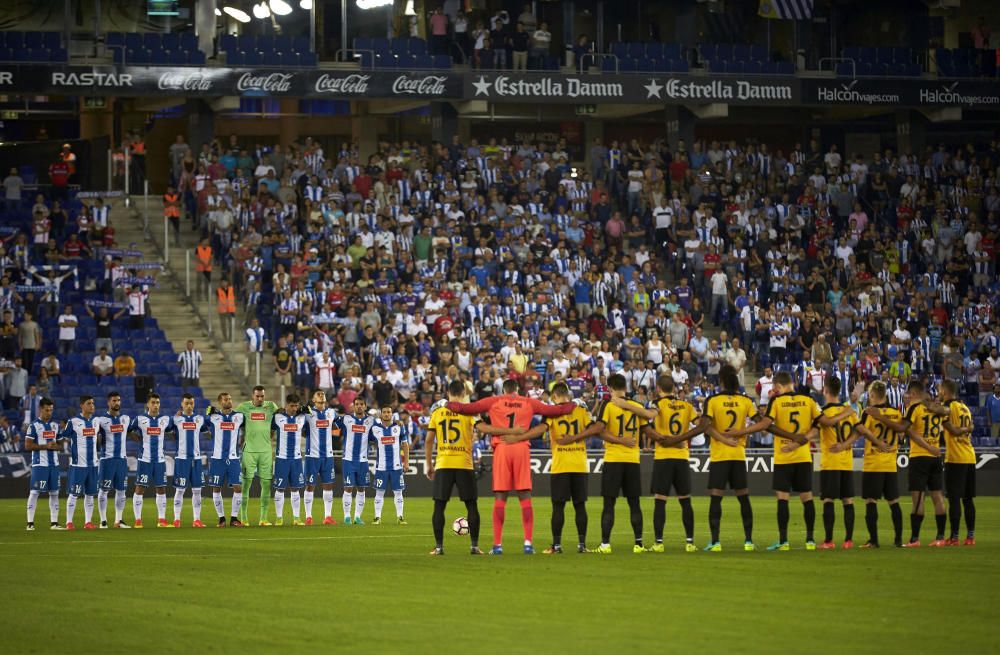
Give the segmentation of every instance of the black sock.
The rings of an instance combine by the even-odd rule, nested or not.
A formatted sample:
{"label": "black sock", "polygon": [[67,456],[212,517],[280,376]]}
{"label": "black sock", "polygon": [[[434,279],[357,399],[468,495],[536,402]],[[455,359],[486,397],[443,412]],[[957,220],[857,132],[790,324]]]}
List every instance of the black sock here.
{"label": "black sock", "polygon": [[653,523],[655,540],[658,544],[663,541],[663,535],[666,519],[666,506],[667,502],[665,499],[655,498],[654,503]]}
{"label": "black sock", "polygon": [[874,545],[878,545],[878,512],[877,503],[866,503],[866,514],[865,518],[867,527],[869,532],[869,542]]}
{"label": "black sock", "polygon": [[719,537],[722,512],[722,496],[713,496],[710,496],[710,505],[708,518],[710,529],[712,543],[719,543]]}
{"label": "black sock", "polygon": [[435,540],[437,548],[443,548],[443,533],[445,521],[445,513],[446,501],[434,499],[434,507],[432,515],[432,526]]}
{"label": "black sock", "polygon": [[911,534],[910,541],[914,542],[919,540],[919,536],[924,516],[923,514],[911,513],[910,517],[911,529]]}
{"label": "black sock", "polygon": [[737,498],[740,505],[741,516],[743,524],[745,536],[745,541],[752,542],[753,522],[753,513],[749,495],[744,495],[738,495]]}
{"label": "black sock", "polygon": [[631,497],[627,499],[630,512],[630,522],[633,529],[635,544],[641,546],[643,542],[643,519],[639,497]]}
{"label": "black sock", "polygon": [[962,500],[965,517],[968,538],[974,538],[975,529],[976,513],[975,503],[973,498],[966,498]]}
{"label": "black sock", "polygon": [[843,507],[845,530],[845,540],[849,541],[853,540],[853,534],[855,522],[855,507],[853,503],[851,504],[845,504]]}
{"label": "black sock", "polygon": [[816,513],[814,500],[803,501],[804,518],[806,529],[806,540],[810,542],[814,541],[814,532]]}
{"label": "black sock", "polygon": [[894,531],[894,544],[898,545],[902,545],[903,517],[901,508],[898,502],[890,505],[891,518]]}
{"label": "black sock", "polygon": [[615,497],[605,496],[603,500],[603,506],[601,518],[602,544],[610,544],[610,538],[614,523],[614,513],[616,501]]}
{"label": "black sock", "polygon": [[481,520],[477,500],[464,501],[467,509],[467,519],[469,523],[470,533],[470,546],[474,548],[478,546],[480,531]]}
{"label": "black sock", "polygon": [[782,543],[787,542],[787,532],[790,515],[789,508],[789,500],[779,499],[777,501],[777,520],[779,535],[779,539],[778,541]]}
{"label": "black sock", "polygon": [[936,536],[936,540],[940,541],[945,538],[945,533],[947,521],[947,516],[944,512],[939,514],[935,514],[936,527],[937,531]]}
{"label": "black sock", "polygon": [[574,506],[576,523],[578,538],[578,543],[581,545],[585,545],[588,526],[588,518],[585,501],[574,501],[573,506]]}
{"label": "black sock", "polygon": [[693,543],[694,535],[694,514],[692,504],[690,498],[682,498],[678,501],[681,507],[682,523],[684,528],[686,540]]}
{"label": "black sock", "polygon": [[835,510],[833,502],[823,502],[823,521],[825,533],[825,542],[832,542],[835,522]]}
{"label": "black sock", "polygon": [[948,514],[950,522],[950,539],[958,539],[961,517],[962,509],[961,500],[958,498],[949,499],[948,508]]}
{"label": "black sock", "polygon": [[552,500],[552,516],[551,520],[552,542],[553,546],[561,545],[561,537],[563,528],[565,521],[565,501],[558,501]]}

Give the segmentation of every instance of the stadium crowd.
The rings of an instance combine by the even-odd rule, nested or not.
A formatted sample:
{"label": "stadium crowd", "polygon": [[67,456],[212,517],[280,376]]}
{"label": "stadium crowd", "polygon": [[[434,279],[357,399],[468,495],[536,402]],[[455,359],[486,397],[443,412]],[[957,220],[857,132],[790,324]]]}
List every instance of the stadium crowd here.
{"label": "stadium crowd", "polygon": [[[667,372],[695,403],[712,393],[721,363],[732,365],[765,402],[776,370],[792,370],[799,385],[819,399],[826,376],[841,376],[843,401],[858,402],[864,382],[881,377],[888,384],[890,404],[902,406],[902,390],[909,378],[958,380],[998,437],[997,253],[1000,149],[997,143],[930,147],[923,153],[840,154],[836,145],[796,144],[787,152],[759,143],[593,142],[585,152],[562,141],[554,144],[452,139],[451,144],[380,143],[374,153],[361,153],[349,142],[327,151],[313,138],[288,147],[244,143],[234,134],[192,149],[179,137],[169,153],[177,186],[164,196],[167,215],[202,233],[204,257],[213,260],[246,308],[248,349],[274,359],[276,384],[304,391],[316,385],[346,408],[357,395],[406,410],[418,445],[426,410],[452,380],[462,380],[474,397],[497,392],[504,379],[515,378],[529,396],[544,397],[552,383],[566,381],[576,397],[607,399],[609,375],[622,371],[638,401],[647,400],[657,374]],[[223,312],[229,288],[217,290]]]}

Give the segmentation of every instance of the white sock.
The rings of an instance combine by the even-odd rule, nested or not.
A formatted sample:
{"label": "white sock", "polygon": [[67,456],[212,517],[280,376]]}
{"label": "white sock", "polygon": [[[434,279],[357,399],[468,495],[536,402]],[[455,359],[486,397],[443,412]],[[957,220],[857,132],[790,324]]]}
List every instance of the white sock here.
{"label": "white sock", "polygon": [[67,497],[66,514],[66,523],[73,523],[73,515],[74,515],[77,502],[77,497],[71,494]]}
{"label": "white sock", "polygon": [[393,490],[394,497],[394,501],[396,512],[397,518],[401,518],[404,516],[403,507],[404,509],[403,490]]}
{"label": "white sock", "polygon": [[115,509],[115,522],[120,523],[123,518],[124,511],[126,504],[126,492],[123,490],[115,490],[115,499],[114,503]]}
{"label": "white sock", "polygon": [[98,493],[98,506],[100,519],[102,523],[106,523],[107,519],[106,514],[108,498],[108,492],[105,490],[100,490]]}
{"label": "white sock", "polygon": [[58,517],[60,508],[60,504],[58,492],[49,492],[50,523],[58,523]]}
{"label": "white sock", "polygon": [[[352,496],[351,492],[345,491],[342,498],[345,521],[349,519],[351,515]],[[325,497],[325,490],[324,495]]]}
{"label": "white sock", "polygon": [[278,521],[281,521],[283,517],[283,512],[285,500],[285,496],[283,491],[276,491],[274,494],[275,514]]}
{"label": "white sock", "polygon": [[300,515],[301,493],[298,489],[290,491],[291,507],[293,520],[300,520]]}
{"label": "white sock", "polygon": [[30,490],[27,505],[27,523],[33,523],[34,521],[38,499],[39,497],[39,492],[35,490]]}
{"label": "white sock", "polygon": [[155,497],[155,501],[157,512],[158,520],[166,520],[166,511],[167,503],[166,494],[156,493]]}
{"label": "white sock", "polygon": [[133,493],[133,507],[135,520],[140,521],[142,520],[143,496],[137,493]]}
{"label": "white sock", "polygon": [[181,518],[185,489],[176,489],[175,492],[173,502],[173,516],[175,521],[179,521]]}
{"label": "white sock", "polygon": [[356,519],[361,518],[365,504],[365,491],[366,490],[362,489],[356,492],[355,512],[354,517]]}
{"label": "white sock", "polygon": [[312,518],[312,512],[314,497],[314,491],[308,490],[304,492],[305,518]]}
{"label": "white sock", "polygon": [[375,518],[380,518],[384,502],[385,489],[377,489],[375,494],[374,503],[374,512]]}
{"label": "white sock", "polygon": [[95,502],[94,496],[90,495],[86,495],[84,499],[84,509],[85,523],[89,523],[92,521],[93,513]]}
{"label": "white sock", "polygon": [[242,492],[234,492],[231,503],[231,517],[238,517],[241,509],[242,503]]}
{"label": "white sock", "polygon": [[[323,489],[322,493],[324,508],[324,518],[331,517],[332,515],[334,495],[332,489]],[[349,512],[349,503],[347,512]]]}
{"label": "white sock", "polygon": [[213,503],[218,516],[218,518],[224,518],[225,514],[223,497],[221,491],[213,491]]}
{"label": "white sock", "polygon": [[200,521],[201,510],[202,506],[202,492],[201,488],[196,488],[192,490],[192,498],[193,520],[196,521]]}

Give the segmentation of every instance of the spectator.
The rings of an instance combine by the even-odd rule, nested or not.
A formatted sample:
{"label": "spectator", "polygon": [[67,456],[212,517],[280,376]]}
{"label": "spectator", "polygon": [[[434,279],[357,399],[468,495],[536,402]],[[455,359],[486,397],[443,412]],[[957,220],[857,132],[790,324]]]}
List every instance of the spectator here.
{"label": "spectator", "polygon": [[60,360],[52,353],[48,353],[41,362],[40,369],[45,369],[49,377],[59,380],[61,376],[61,367]]}
{"label": "spectator", "polygon": [[76,328],[78,325],[78,319],[73,313],[71,305],[65,306],[63,314],[59,316],[58,321],[59,329],[58,338],[59,342],[58,347],[59,352],[62,356],[73,352],[76,339]]}
{"label": "spectator", "polygon": [[548,31],[546,22],[542,21],[537,29],[531,33],[531,55],[533,59],[532,67],[536,69],[546,69],[546,59],[551,55],[550,50],[552,38],[552,34]]}
{"label": "spectator", "polygon": [[51,195],[52,199],[66,200],[68,197],[68,188],[71,171],[69,164],[60,157],[54,163],[50,164],[48,170],[51,188]]}
{"label": "spectator", "polygon": [[200,383],[200,367],[203,362],[202,354],[195,347],[193,340],[187,340],[185,350],[178,355],[177,361],[180,365],[181,391],[188,392],[189,388],[198,387]]}
{"label": "spectator", "polygon": [[4,407],[16,409],[20,407],[21,399],[26,395],[28,386],[28,372],[23,366],[23,362],[22,357],[15,357],[12,363],[8,363],[2,370],[4,378],[4,384],[7,400]]}
{"label": "spectator", "polygon": [[220,285],[216,290],[217,296],[217,311],[222,329],[223,337],[226,341],[231,341],[233,337],[233,331],[235,323],[236,306],[235,297],[235,290],[230,284],[228,278],[222,278]]}
{"label": "spectator", "polygon": [[22,440],[21,435],[15,426],[11,425],[8,419],[5,415],[0,414],[0,452],[5,453],[10,453],[19,452],[22,447]]}
{"label": "spectator", "polygon": [[106,348],[101,348],[98,354],[93,357],[91,370],[93,374],[99,377],[109,376],[114,373],[114,360],[110,357]]}
{"label": "spectator", "polygon": [[27,394],[21,399],[19,408],[21,413],[21,427],[26,430],[31,423],[38,418],[42,396],[39,392],[37,385],[31,383],[28,387]]}
{"label": "spectator", "polygon": [[20,358],[23,362],[26,369],[31,370],[33,366],[36,353],[41,348],[43,341],[42,330],[38,323],[33,320],[33,314],[29,311],[25,311],[23,319],[18,327],[18,344],[21,354]]}
{"label": "spectator", "polygon": [[292,350],[286,343],[286,335],[280,335],[276,346],[273,352],[273,360],[275,372],[275,384],[283,389],[292,389],[292,369],[293,363]]}
{"label": "spectator", "polygon": [[995,439],[1000,437],[1000,382],[993,385],[993,393],[986,400],[985,406],[986,410],[986,414],[990,431],[990,436]]}
{"label": "spectator", "polygon": [[429,30],[431,37],[431,53],[437,55],[449,55],[448,42],[449,20],[447,15],[443,12],[442,7],[437,7],[430,16],[429,21]]}
{"label": "spectator", "polygon": [[24,181],[16,167],[12,167],[9,172],[8,176],[4,178],[2,183],[4,188],[5,208],[8,213],[13,212],[20,208],[22,197],[22,191],[24,187]]}
{"label": "spectator", "polygon": [[518,22],[514,33],[510,39],[512,55],[512,67],[514,71],[523,71],[527,69],[527,62],[530,43],[530,34],[526,31],[523,23]]}
{"label": "spectator", "polygon": [[136,361],[127,351],[123,350],[115,357],[114,364],[114,372],[117,380],[121,381],[122,378],[128,378],[135,377],[136,373]]}
{"label": "spectator", "polygon": [[483,66],[489,68],[494,66],[498,69],[506,69],[508,60],[507,53],[511,39],[507,22],[500,17],[494,16],[492,26],[489,37],[489,48],[493,54],[493,65],[485,65]]}
{"label": "spectator", "polygon": [[147,302],[149,294],[148,288],[143,285],[125,285],[128,302],[129,322],[128,326],[130,331],[145,329],[145,319],[147,311]]}
{"label": "spectator", "polygon": [[112,315],[107,306],[100,306],[96,315],[89,305],[85,305],[85,309],[96,325],[94,348],[99,351],[102,347],[106,349],[109,354],[114,352],[112,332],[113,323],[128,311],[128,307],[123,307],[116,313]]}
{"label": "spectator", "polygon": [[530,34],[536,30],[538,25],[537,20],[533,12],[531,3],[525,3],[522,12],[517,18],[517,22],[523,24],[526,32]]}

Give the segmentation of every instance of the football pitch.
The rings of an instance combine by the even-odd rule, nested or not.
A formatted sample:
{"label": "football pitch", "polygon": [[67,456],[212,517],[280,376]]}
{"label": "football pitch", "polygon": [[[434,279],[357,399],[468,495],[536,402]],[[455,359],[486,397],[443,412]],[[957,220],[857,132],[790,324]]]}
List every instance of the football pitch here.
{"label": "football pitch", "polygon": [[[452,534],[449,523],[465,509],[456,499],[449,506],[445,557],[431,558],[430,500],[407,498],[408,527],[396,525],[391,502],[385,505],[386,524],[373,526],[370,497],[362,525],[261,528],[156,529],[153,502],[146,501],[143,530],[49,532],[47,504],[40,502],[34,532],[24,531],[24,500],[0,500],[0,546],[8,608],[3,653],[276,653],[339,652],[404,653],[845,652],[968,653],[1000,652],[995,626],[1000,548],[1000,498],[978,498],[977,547],[893,549],[889,511],[880,506],[881,550],[804,551],[801,509],[792,501],[791,552],[762,552],[776,537],[774,499],[754,497],[756,553],[744,553],[737,501],[725,498],[721,553],[684,553],[677,502],[668,505],[667,553],[633,554],[626,506],[620,501],[611,555],[576,554],[572,509],[568,509],[564,556],[540,555],[550,539],[548,498],[535,499],[537,556],[522,556],[520,516],[515,502],[508,505],[504,556],[468,556],[468,538]],[[695,498],[697,545],[707,541],[707,498]],[[588,544],[595,547],[599,539],[600,500],[591,498]],[[483,548],[491,542],[491,499],[481,499]],[[645,536],[652,543],[652,500],[644,500]],[[864,509],[859,505],[855,542],[865,542]],[[202,511],[207,523],[216,522],[210,499]],[[925,544],[934,529],[932,515],[922,526]],[[910,501],[903,500],[906,536]],[[843,537],[839,504],[837,540]],[[82,527],[82,505],[75,514]]]}

